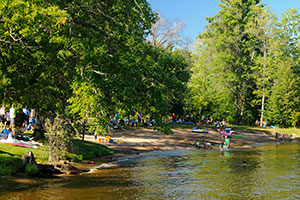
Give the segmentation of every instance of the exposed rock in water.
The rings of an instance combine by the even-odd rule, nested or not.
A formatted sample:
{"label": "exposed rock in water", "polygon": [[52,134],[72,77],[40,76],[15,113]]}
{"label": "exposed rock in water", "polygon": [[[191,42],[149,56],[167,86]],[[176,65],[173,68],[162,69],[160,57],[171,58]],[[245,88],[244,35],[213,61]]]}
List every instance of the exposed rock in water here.
{"label": "exposed rock in water", "polygon": [[68,161],[61,161],[64,162],[60,165],[55,166],[60,169],[64,174],[72,175],[79,174],[84,172],[88,172],[90,170],[84,170],[77,168],[69,163]]}

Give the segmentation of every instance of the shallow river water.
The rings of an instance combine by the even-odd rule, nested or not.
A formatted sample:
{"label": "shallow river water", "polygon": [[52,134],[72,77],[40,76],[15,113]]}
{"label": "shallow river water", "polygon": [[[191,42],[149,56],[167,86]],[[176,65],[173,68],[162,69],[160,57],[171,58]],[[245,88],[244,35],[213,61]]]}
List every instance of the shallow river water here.
{"label": "shallow river water", "polygon": [[93,172],[75,176],[62,177],[58,179],[44,179],[0,178],[0,199],[41,200],[80,199],[94,199],[113,200],[124,199],[133,200],[137,199],[142,200],[183,199],[181,200],[201,199],[300,199],[300,143],[286,143],[281,145],[270,144],[249,149],[237,149],[223,153],[199,149],[187,150],[157,151],[136,156],[130,156],[125,158],[121,158],[107,169],[94,170]]}

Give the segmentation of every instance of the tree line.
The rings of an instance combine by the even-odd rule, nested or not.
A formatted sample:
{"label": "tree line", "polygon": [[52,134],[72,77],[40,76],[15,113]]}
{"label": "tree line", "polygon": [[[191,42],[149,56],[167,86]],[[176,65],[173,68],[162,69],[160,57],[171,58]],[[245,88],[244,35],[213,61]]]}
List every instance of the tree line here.
{"label": "tree line", "polygon": [[192,75],[188,84],[190,97],[187,103],[187,107],[197,113],[207,113],[217,118],[224,118],[231,123],[242,124],[253,124],[258,119],[262,125],[263,121],[274,125],[287,127],[299,125],[300,113],[300,103],[299,99],[300,89],[299,75],[300,71],[299,43],[300,35],[300,16],[296,9],[290,8],[280,18],[276,17],[272,11],[258,0],[221,0],[220,11],[212,17],[207,17],[208,23],[204,32],[198,35],[193,54],[194,64],[191,70]]}
{"label": "tree line", "polygon": [[88,119],[94,129],[103,132],[110,116],[117,110],[122,110],[125,116],[140,111],[143,115],[150,114],[157,122],[161,122],[161,116],[166,115],[172,109],[175,99],[182,99],[189,77],[188,64],[180,51],[176,51],[152,45],[147,39],[151,31],[152,25],[158,20],[158,16],[150,7],[149,3],[145,0],[132,0],[128,1],[118,0],[113,1],[81,0],[77,1],[19,0],[13,1],[5,0],[0,2],[0,94],[1,102],[5,104],[13,104],[35,108],[41,117],[48,117],[48,111],[55,112],[60,118],[67,117],[78,122]]}
{"label": "tree line", "polygon": [[[95,130],[104,133],[108,118],[117,110],[125,116],[138,112],[144,115],[151,115],[158,123],[162,123],[162,117],[174,112],[178,115],[191,114],[195,116],[207,115],[239,124],[253,124],[256,119],[282,126],[296,126],[299,121],[299,71],[299,13],[294,9],[290,9],[278,20],[272,11],[256,0],[222,0],[220,11],[212,17],[207,18],[208,24],[204,32],[199,34],[193,50],[176,49],[176,42],[182,43],[182,38],[168,29],[157,13],[153,11],[146,0],[132,0],[128,1],[118,0],[72,0],[68,1],[60,0],[55,1],[45,0],[2,0],[0,5],[0,98],[2,103],[21,105],[36,109],[40,116],[47,117],[49,111],[55,112],[58,116],[71,118],[74,122],[82,122],[87,118]],[[167,35],[162,36],[163,33],[175,36],[167,41]],[[181,31],[181,25],[171,30]],[[160,24],[165,25],[159,33]]]}

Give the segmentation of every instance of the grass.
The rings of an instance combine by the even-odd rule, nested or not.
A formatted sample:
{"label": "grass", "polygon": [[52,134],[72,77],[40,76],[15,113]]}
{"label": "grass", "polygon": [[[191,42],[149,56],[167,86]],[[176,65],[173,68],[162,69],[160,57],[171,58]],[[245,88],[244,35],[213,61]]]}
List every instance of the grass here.
{"label": "grass", "polygon": [[16,146],[9,145],[3,144],[0,143],[0,176],[7,175],[11,175],[17,172],[20,168],[22,164],[22,158],[27,151],[30,150],[32,151],[35,157],[37,162],[42,163],[47,163],[49,154],[48,151],[49,149],[46,147],[40,147],[37,149],[33,149]]}
{"label": "grass", "polygon": [[298,128],[281,128],[275,129],[265,128],[257,127],[247,126],[233,125],[229,125],[229,127],[231,127],[236,130],[252,130],[261,131],[265,131],[273,133],[277,133],[276,132],[283,134],[296,134],[299,138],[300,136],[300,129]]}
{"label": "grass", "polygon": [[101,144],[94,143],[77,139],[74,139],[72,140],[74,151],[75,149],[74,154],[75,154],[80,158],[77,160],[87,160],[92,159],[105,155],[113,154],[114,152],[114,151],[105,146]]}
{"label": "grass", "polygon": [[[38,146],[38,149],[33,149],[16,146],[8,145],[0,143],[0,176],[7,175],[11,175],[15,173],[20,169],[22,162],[22,158],[28,150],[32,151],[34,155],[37,162],[43,164],[48,163],[49,153],[49,149],[46,145],[43,147]],[[72,142],[73,142],[74,152],[71,153],[73,159],[71,160],[76,161],[92,159],[99,157],[99,156],[113,154],[113,150],[110,149],[103,145],[90,142],[84,141],[77,139],[73,139]]]}
{"label": "grass", "polygon": [[1,150],[0,155],[0,177],[4,175],[10,175],[14,173],[19,170],[20,167],[22,162],[22,159],[20,158],[19,157],[4,153]]}
{"label": "grass", "polygon": [[0,143],[0,154],[1,156],[3,151],[6,155],[12,155],[17,157],[21,159],[28,150],[32,151],[34,155],[37,162],[42,163],[46,163],[48,160],[48,155],[49,157],[48,151],[49,151],[48,147],[40,147],[39,145],[38,149],[34,149],[22,147],[9,145],[3,144]]}

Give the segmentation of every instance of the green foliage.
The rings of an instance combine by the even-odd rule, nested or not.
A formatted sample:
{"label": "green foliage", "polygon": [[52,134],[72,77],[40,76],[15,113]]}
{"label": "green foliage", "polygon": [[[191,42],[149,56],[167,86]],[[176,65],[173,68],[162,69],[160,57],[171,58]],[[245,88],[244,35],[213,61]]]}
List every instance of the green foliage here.
{"label": "green foliage", "polygon": [[64,51],[64,46],[67,40],[67,36],[62,34],[68,16],[65,12],[54,5],[44,4],[43,1],[22,1],[24,0],[11,1],[5,0],[0,2],[0,16],[1,20],[0,33],[0,74],[5,78],[1,81],[0,90],[1,98],[8,102],[20,103],[32,107],[49,110],[55,108],[57,103],[66,100],[65,97],[69,90],[67,77],[71,74],[70,69],[62,60],[58,59],[59,52]]}
{"label": "green foliage", "polygon": [[49,130],[49,144],[48,142],[49,148],[49,161],[52,162],[56,162],[60,160],[66,160],[69,158],[69,154],[72,150],[71,138],[73,137],[76,131],[70,119],[63,116],[60,118],[55,120],[53,126],[50,126],[48,132]]}
{"label": "green foliage", "polygon": [[7,103],[12,103],[36,109],[40,119],[48,117],[49,110],[58,115],[68,115],[71,120],[70,124],[80,123],[84,120],[88,120],[90,130],[99,133],[105,133],[108,120],[115,111],[121,109],[127,115],[140,111],[144,115],[151,114],[157,122],[167,113],[180,107],[177,112],[183,113],[182,109],[185,90],[185,84],[189,78],[188,63],[182,55],[187,55],[182,52],[173,52],[152,46],[146,42],[152,24],[158,19],[146,0],[125,1],[121,0],[113,1],[96,1],[92,0],[84,1],[29,1],[21,0],[13,1],[5,0],[0,3],[0,62],[0,74],[2,78],[0,82],[0,93]]}
{"label": "green foliage", "polygon": [[297,83],[296,78],[292,72],[290,66],[285,62],[280,65],[278,70],[276,79],[272,89],[272,94],[270,98],[270,110],[269,117],[271,121],[276,124],[279,124],[285,127],[291,126],[292,124],[295,125],[296,118],[293,116],[296,111],[295,109],[297,104],[299,104],[299,96],[297,96],[297,87],[296,83]]}
{"label": "green foliage", "polygon": [[[203,33],[199,35],[196,43],[193,58],[192,76],[188,84],[189,94],[186,103],[187,110],[193,111],[194,114],[212,116],[216,119],[220,119],[224,118],[235,123],[252,124],[256,119],[261,118],[261,120],[268,119],[269,123],[274,123],[286,126],[296,125],[298,119],[297,114],[299,111],[299,98],[300,84],[298,76],[299,72],[299,15],[295,9],[291,9],[284,14],[280,21],[276,19],[272,12],[257,1],[248,0],[244,1],[240,0],[222,0],[223,4],[220,4],[221,9],[219,13],[207,19],[209,23]],[[267,116],[264,116],[265,111]]]}
{"label": "green foliage", "polygon": [[300,90],[299,68],[300,70],[299,50],[299,46],[300,36],[299,32],[300,28],[300,21],[299,23],[300,16],[295,9],[290,9],[284,13],[280,21],[278,21],[275,30],[276,42],[274,42],[274,59],[277,64],[277,69],[274,74],[274,83],[272,86],[272,92],[270,96],[269,105],[269,115],[268,117],[271,122],[285,127],[290,126],[296,126],[299,122],[299,118],[296,116],[300,109],[300,102],[299,98]]}
{"label": "green foliage", "polygon": [[[221,9],[219,13],[208,19],[209,23],[206,30],[198,36],[197,47],[195,54],[195,65],[192,69],[193,75],[189,84],[191,89],[191,95],[194,100],[191,105],[198,107],[200,114],[207,109],[208,113],[221,113],[221,117],[228,115],[235,119],[235,123],[247,122],[244,116],[246,110],[249,106],[249,99],[251,99],[251,87],[252,81],[250,77],[251,70],[250,68],[253,64],[253,60],[250,59],[250,45],[253,40],[252,36],[247,33],[246,29],[258,7],[255,1],[248,1],[222,1],[226,4],[221,4]],[[234,105],[233,109],[230,105]]]}
{"label": "green foliage", "polygon": [[34,165],[30,164],[26,165],[25,169],[25,173],[30,176],[37,174],[39,171],[38,167]]}
{"label": "green foliage", "polygon": [[0,151],[0,177],[3,176],[11,175],[17,172],[20,168],[22,164],[22,159],[17,157],[18,156],[12,156],[5,154],[5,152]]}

